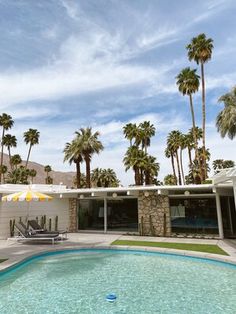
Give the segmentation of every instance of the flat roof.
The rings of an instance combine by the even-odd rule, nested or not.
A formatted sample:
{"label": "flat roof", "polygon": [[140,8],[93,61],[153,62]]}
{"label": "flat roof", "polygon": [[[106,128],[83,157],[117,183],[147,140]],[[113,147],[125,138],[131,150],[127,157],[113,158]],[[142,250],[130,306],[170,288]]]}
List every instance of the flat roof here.
{"label": "flat roof", "polygon": [[142,186],[114,187],[88,188],[73,189],[69,189],[64,185],[55,185],[35,184],[31,185],[9,184],[4,184],[0,185],[0,194],[8,194],[21,191],[24,191],[30,188],[31,190],[45,193],[54,194],[77,194],[100,193],[111,193],[118,192],[122,193],[123,192],[127,193],[128,191],[132,192],[137,191],[179,191],[186,190],[184,191],[191,190],[212,190],[216,188],[224,188],[231,189],[233,186],[232,183],[220,184],[216,185],[212,184],[190,185],[173,186],[169,185],[158,186],[154,185]]}

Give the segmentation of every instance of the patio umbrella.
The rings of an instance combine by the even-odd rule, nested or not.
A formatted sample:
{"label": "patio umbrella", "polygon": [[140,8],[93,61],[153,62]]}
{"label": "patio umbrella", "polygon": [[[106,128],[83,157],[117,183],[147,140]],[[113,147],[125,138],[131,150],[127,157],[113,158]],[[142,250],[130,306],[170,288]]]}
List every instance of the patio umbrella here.
{"label": "patio umbrella", "polygon": [[52,200],[52,197],[45,194],[39,192],[33,191],[29,189],[29,190],[18,192],[4,196],[3,198],[2,196],[2,201],[11,201],[15,202],[20,201],[25,201],[29,202],[34,201],[48,201]]}
{"label": "patio umbrella", "polygon": [[[5,202],[12,202],[10,201],[16,202],[20,202],[24,201],[28,202],[37,201],[41,202],[46,201],[51,201],[53,198],[50,196],[39,192],[33,191],[30,189],[24,191],[18,192],[4,196],[2,197],[2,201]],[[28,206],[28,211],[27,218],[29,215],[29,207],[31,206]]]}

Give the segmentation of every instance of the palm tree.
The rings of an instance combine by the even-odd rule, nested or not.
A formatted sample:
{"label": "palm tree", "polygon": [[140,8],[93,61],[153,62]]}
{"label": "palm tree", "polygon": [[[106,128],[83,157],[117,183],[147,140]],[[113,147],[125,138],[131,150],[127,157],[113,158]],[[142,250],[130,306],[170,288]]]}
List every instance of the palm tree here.
{"label": "palm tree", "polygon": [[174,155],[176,159],[178,172],[178,177],[179,185],[182,185],[181,174],[179,158],[179,150],[181,143],[181,132],[177,130],[176,130],[169,132],[167,139],[167,148],[168,146],[170,150],[174,152]]}
{"label": "palm tree", "polygon": [[96,167],[98,168],[93,169],[91,175],[91,181],[93,186],[97,187],[101,187],[103,186],[102,177],[102,172],[103,170],[104,169]]}
{"label": "palm tree", "polygon": [[2,172],[3,178],[3,183],[5,183],[5,174],[7,173],[8,169],[6,165],[2,165],[0,169],[1,174]]}
{"label": "palm tree", "polygon": [[224,95],[219,98],[219,101],[224,103],[224,108],[218,115],[216,119],[216,123],[217,129],[220,133],[223,138],[227,135],[231,140],[236,136],[236,86],[231,92]]}
{"label": "palm tree", "polygon": [[16,137],[9,134],[5,134],[2,140],[3,147],[4,146],[6,146],[8,150],[9,160],[11,168],[12,170],[11,157],[11,149],[12,147],[16,147],[17,145],[17,141]]}
{"label": "palm tree", "polygon": [[183,166],[183,151],[186,147],[187,149],[187,144],[186,135],[181,133],[180,134],[180,161],[181,171],[183,183],[185,185],[184,167]]}
{"label": "palm tree", "polygon": [[189,164],[190,168],[192,165],[192,157],[191,152],[194,147],[194,141],[193,136],[190,131],[189,133],[185,134],[185,140],[186,146],[188,150]]}
{"label": "palm tree", "polygon": [[32,147],[37,144],[39,144],[39,140],[40,132],[36,129],[31,129],[31,127],[28,131],[24,132],[24,140],[27,145],[29,144],[29,149],[25,166],[27,170],[27,168],[31,151]]}
{"label": "palm tree", "polygon": [[150,146],[150,141],[151,137],[155,135],[155,130],[156,130],[153,124],[150,123],[150,121],[144,121],[144,122],[139,124],[140,133],[141,137],[142,148],[143,148],[145,153],[147,154],[147,147]]}
{"label": "palm tree", "polygon": [[125,167],[125,171],[127,171],[131,168],[133,169],[134,173],[135,185],[139,185],[141,184],[140,169],[140,159],[143,159],[139,157],[144,153],[135,146],[132,146],[128,148],[128,149],[123,160],[123,162],[126,168]]}
{"label": "palm tree", "polygon": [[[213,44],[213,40],[210,38],[206,38],[206,36],[204,33],[200,34],[196,37],[192,38],[191,42],[186,48],[188,51],[188,57],[190,61],[194,60],[199,66],[200,63],[201,69],[201,73],[202,95],[202,119],[203,141],[203,150],[207,149],[206,148],[206,144],[205,140],[206,138],[205,134],[206,134],[205,126],[206,122],[205,97],[205,85],[204,68],[204,64],[210,60],[212,55],[212,51],[214,47]],[[204,180],[207,176],[207,172],[205,168],[205,176]],[[206,162],[207,161],[204,161],[204,167]]]}
{"label": "palm tree", "polygon": [[204,175],[206,170],[206,174],[209,170],[210,172],[209,164],[207,163],[210,159],[210,154],[209,149],[204,149],[203,147],[199,147],[198,150],[199,162],[200,168],[199,166],[200,171],[201,181],[204,182],[205,180],[201,179],[206,177]]}
{"label": "palm tree", "polygon": [[176,185],[176,178],[171,174],[169,174],[165,176],[164,179],[164,185]]}
{"label": "palm tree", "polygon": [[175,151],[174,153],[173,148],[172,146],[168,144],[168,145],[165,151],[165,155],[167,158],[171,158],[172,169],[173,171],[173,176],[175,179],[175,184],[177,184],[177,178],[175,168],[174,159]]}
{"label": "palm tree", "polygon": [[24,167],[25,166],[20,166],[19,168],[15,169],[8,173],[7,179],[7,183],[16,184],[29,184],[28,180],[29,170]]}
{"label": "palm tree", "polygon": [[[1,116],[0,114],[0,126],[2,126],[2,130],[1,145],[1,156],[0,169],[2,169],[3,161],[3,147],[4,147],[3,143],[3,139],[6,131],[12,128],[14,122],[11,116],[5,113],[4,112]],[[0,173],[0,182],[1,184],[2,174],[2,173]]]}
{"label": "palm tree", "polygon": [[63,151],[65,155],[64,156],[64,162],[69,160],[69,164],[75,163],[76,167],[76,187],[78,188],[82,187],[81,184],[81,173],[80,164],[83,162],[82,153],[80,141],[80,135],[78,131],[75,139],[73,139],[71,143],[66,143],[66,145],[64,151]]}
{"label": "palm tree", "polygon": [[217,159],[215,160],[214,160],[212,164],[213,168],[213,169],[216,175],[220,170],[227,168],[235,167],[235,162],[231,160]]}
{"label": "palm tree", "polygon": [[10,160],[10,164],[12,165],[13,169],[17,169],[17,166],[22,163],[22,160],[20,155],[18,154],[16,154],[12,156]]}
{"label": "palm tree", "polygon": [[133,144],[133,138],[134,140],[137,134],[137,125],[132,123],[130,123],[126,124],[123,128],[123,132],[125,136],[125,138],[127,138],[130,142],[130,148]]}
{"label": "palm tree", "polygon": [[87,188],[91,187],[90,171],[90,167],[91,159],[93,154],[99,154],[104,148],[101,142],[98,138],[100,134],[98,131],[94,133],[92,133],[92,128],[90,127],[86,127],[88,128],[81,128],[80,131],[75,133],[79,136],[79,142],[81,146],[81,153],[85,161],[86,165],[86,178]]}
{"label": "palm tree", "polygon": [[192,94],[198,91],[199,85],[199,77],[196,73],[196,69],[192,69],[192,70],[188,67],[184,69],[183,69],[176,78],[179,91],[184,95],[188,95],[189,97],[191,114],[192,118],[192,123],[194,132],[193,132],[195,147],[195,156],[198,161],[197,141],[195,130],[196,126],[195,121],[195,117],[193,103]]}
{"label": "palm tree", "polygon": [[29,169],[29,170],[28,174],[31,179],[32,184],[33,182],[33,181],[37,174],[37,171],[34,169]]}
{"label": "palm tree", "polygon": [[154,156],[146,155],[145,160],[144,158],[145,163],[144,167],[145,181],[145,185],[148,185],[153,184],[154,180],[158,175],[159,169],[160,171],[160,166],[158,162],[156,162],[156,158]]}
{"label": "palm tree", "polygon": [[49,175],[49,174],[52,170],[51,166],[50,165],[46,165],[44,168],[44,170],[46,173],[45,183],[48,184],[52,184],[48,182],[49,180],[48,181]]}

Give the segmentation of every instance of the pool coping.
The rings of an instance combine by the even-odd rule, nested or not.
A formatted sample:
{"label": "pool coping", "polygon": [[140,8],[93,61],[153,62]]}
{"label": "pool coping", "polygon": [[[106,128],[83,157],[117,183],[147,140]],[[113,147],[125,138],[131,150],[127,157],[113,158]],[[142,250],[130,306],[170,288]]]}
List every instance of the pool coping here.
{"label": "pool coping", "polygon": [[236,260],[230,256],[222,255],[192,251],[187,251],[174,249],[158,248],[154,247],[138,246],[112,245],[76,245],[72,247],[65,247],[61,246],[59,247],[55,247],[56,245],[54,247],[43,249],[37,252],[27,254],[23,254],[15,259],[11,258],[1,263],[0,264],[0,275],[6,274],[10,271],[24,263],[32,259],[49,254],[55,252],[65,251],[86,250],[86,249],[91,250],[106,250],[135,251],[157,253],[176,256],[194,258],[201,260],[206,260],[214,262],[214,261],[224,263],[232,266],[236,266]]}

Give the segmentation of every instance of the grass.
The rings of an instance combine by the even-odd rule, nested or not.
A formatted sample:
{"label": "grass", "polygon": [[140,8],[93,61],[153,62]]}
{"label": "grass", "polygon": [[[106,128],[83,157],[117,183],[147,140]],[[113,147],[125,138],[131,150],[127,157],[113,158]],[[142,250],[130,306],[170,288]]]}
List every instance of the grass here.
{"label": "grass", "polygon": [[117,240],[113,242],[110,244],[115,245],[138,246],[155,247],[181,250],[194,251],[208,253],[213,254],[228,255],[225,251],[220,248],[219,246],[210,244],[202,244],[182,243],[162,242],[141,241],[125,240]]}

